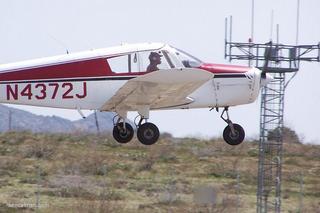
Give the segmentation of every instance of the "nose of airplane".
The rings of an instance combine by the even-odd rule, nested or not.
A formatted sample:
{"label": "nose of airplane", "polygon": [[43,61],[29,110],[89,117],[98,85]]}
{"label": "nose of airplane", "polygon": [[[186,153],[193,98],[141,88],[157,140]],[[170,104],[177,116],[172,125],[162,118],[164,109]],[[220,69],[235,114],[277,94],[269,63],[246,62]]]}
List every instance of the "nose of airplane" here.
{"label": "nose of airplane", "polygon": [[261,73],[261,85],[260,83],[261,87],[265,86],[269,83],[274,79],[270,74],[266,73]]}

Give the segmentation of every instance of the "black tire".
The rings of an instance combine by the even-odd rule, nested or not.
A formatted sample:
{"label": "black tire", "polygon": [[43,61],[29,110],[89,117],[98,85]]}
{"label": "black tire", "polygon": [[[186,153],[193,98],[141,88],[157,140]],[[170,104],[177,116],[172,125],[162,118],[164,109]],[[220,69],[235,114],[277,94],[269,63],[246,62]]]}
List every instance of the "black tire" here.
{"label": "black tire", "polygon": [[245,133],[243,128],[238,124],[233,124],[235,132],[235,135],[233,135],[231,129],[229,125],[224,129],[223,133],[223,137],[227,144],[228,143],[230,145],[238,145],[242,143],[245,137]]}
{"label": "black tire", "polygon": [[158,139],[160,134],[159,131],[159,130],[155,124],[151,123],[144,123],[138,128],[137,133],[138,140],[143,144],[146,145],[151,145],[157,142]]}
{"label": "black tire", "polygon": [[113,136],[116,141],[123,144],[123,143],[127,143],[130,142],[134,135],[134,131],[132,126],[128,123],[125,123],[126,129],[125,131],[123,128],[123,122],[121,122],[114,126],[113,131]]}

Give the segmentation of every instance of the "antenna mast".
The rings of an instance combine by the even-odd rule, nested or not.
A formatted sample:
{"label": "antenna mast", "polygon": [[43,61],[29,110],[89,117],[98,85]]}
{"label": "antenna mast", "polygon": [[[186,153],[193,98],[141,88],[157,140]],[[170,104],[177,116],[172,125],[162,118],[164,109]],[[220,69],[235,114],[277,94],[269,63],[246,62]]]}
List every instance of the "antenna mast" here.
{"label": "antenna mast", "polygon": [[[279,25],[277,25],[277,34],[276,43],[269,42],[265,43],[253,43],[253,16],[254,0],[252,0],[252,25],[251,32],[252,38],[247,42],[232,42],[231,37],[231,22],[230,25],[230,40],[225,39],[225,58],[232,60],[238,60],[253,62],[254,66],[260,69],[265,69],[267,73],[271,73],[275,80],[262,88],[261,95],[260,120],[259,162],[258,167],[257,207],[257,213],[263,213],[272,211],[280,213],[281,211],[282,154],[284,115],[284,102],[286,81],[285,77],[287,73],[292,73],[296,74],[299,69],[300,61],[320,62],[320,43],[313,45],[287,45],[279,43]],[[265,52],[271,51],[271,55],[267,60]],[[271,62],[265,67],[264,66],[266,60]],[[296,19],[299,20],[299,11]],[[297,23],[297,36],[299,26]],[[296,39],[298,43],[298,35]],[[298,9],[299,7],[299,0],[298,1]]]}

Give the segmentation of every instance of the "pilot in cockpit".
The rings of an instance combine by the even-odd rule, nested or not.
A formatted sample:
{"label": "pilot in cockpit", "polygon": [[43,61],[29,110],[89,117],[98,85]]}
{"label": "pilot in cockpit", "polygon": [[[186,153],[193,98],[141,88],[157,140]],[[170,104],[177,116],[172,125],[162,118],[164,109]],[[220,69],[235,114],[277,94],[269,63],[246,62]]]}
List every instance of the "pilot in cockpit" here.
{"label": "pilot in cockpit", "polygon": [[156,52],[151,52],[149,56],[149,59],[150,63],[147,68],[147,72],[150,72],[159,70],[159,68],[157,67],[160,63],[161,65],[161,57],[163,56]]}

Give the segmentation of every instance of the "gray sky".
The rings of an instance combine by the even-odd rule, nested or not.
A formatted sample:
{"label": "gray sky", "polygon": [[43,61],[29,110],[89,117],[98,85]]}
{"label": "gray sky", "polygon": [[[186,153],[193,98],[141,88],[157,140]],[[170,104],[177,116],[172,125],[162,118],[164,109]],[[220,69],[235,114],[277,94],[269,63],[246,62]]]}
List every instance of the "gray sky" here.
{"label": "gray sky", "polygon": [[[72,52],[117,45],[123,42],[164,42],[180,48],[207,62],[220,63],[228,63],[224,58],[224,18],[233,14],[233,41],[246,42],[250,36],[251,22],[251,0],[206,0],[192,1],[166,0],[158,1],[138,0],[134,1],[126,0],[109,1],[105,0],[30,0],[26,1],[16,0],[0,0],[0,63],[6,63],[35,58],[55,55],[65,53],[66,49]],[[320,144],[319,127],[320,114],[318,110],[320,103],[320,63],[306,63],[301,64],[299,73],[289,86],[286,93],[285,106],[285,124],[299,133],[299,136],[307,142]],[[201,136],[206,137],[221,136],[225,123],[219,118],[220,114],[206,109],[187,110],[152,112],[150,121],[158,125],[161,131],[171,132],[176,136]],[[295,44],[296,35],[296,0],[255,0],[255,42],[265,43],[270,39],[271,11],[274,10],[274,24],[280,24],[280,43]],[[317,44],[320,40],[319,14],[320,0],[301,0],[299,44]],[[257,138],[259,133],[259,114],[260,100],[252,104],[229,109],[233,121],[242,125],[247,132],[247,136]],[[34,107],[17,106],[37,114],[48,115],[53,114],[74,120],[81,118],[76,111]],[[276,35],[274,26],[274,41]]]}

